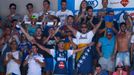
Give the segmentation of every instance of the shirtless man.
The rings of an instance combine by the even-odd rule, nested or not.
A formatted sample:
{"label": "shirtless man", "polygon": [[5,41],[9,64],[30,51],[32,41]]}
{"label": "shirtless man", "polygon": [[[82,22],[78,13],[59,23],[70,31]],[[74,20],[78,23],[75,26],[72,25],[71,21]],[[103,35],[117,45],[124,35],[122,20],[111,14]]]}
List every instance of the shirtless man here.
{"label": "shirtless man", "polygon": [[[130,65],[130,59],[129,46],[128,48],[129,44],[128,46],[131,35],[131,33],[126,30],[126,23],[121,23],[120,26],[120,30],[118,34],[117,35],[116,39],[116,43],[115,47],[114,56],[116,55],[116,65],[117,67],[118,63],[122,63],[123,65],[121,66],[125,66],[125,67],[128,72],[128,69]],[[116,54],[117,52],[117,56]]]}

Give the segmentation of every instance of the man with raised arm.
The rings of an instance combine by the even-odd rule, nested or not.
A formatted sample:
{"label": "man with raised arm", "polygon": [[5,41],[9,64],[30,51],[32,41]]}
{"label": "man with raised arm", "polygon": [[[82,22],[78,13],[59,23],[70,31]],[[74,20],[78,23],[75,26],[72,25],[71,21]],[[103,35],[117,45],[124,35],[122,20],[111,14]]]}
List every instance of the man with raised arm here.
{"label": "man with raised arm", "polygon": [[68,74],[68,67],[67,66],[68,58],[72,55],[80,51],[85,49],[87,46],[84,47],[80,49],[72,50],[64,50],[64,42],[65,41],[61,40],[57,43],[57,48],[55,49],[50,49],[46,48],[43,46],[37,43],[36,43],[38,47],[42,49],[43,50],[44,50],[51,55],[52,55],[55,60],[56,61],[55,66],[53,73],[56,74]]}
{"label": "man with raised arm", "polygon": [[[100,21],[96,26],[96,28],[95,26],[92,30],[88,31],[88,28],[86,24],[84,22],[81,26],[81,30],[80,28],[81,32],[80,32],[76,30],[72,27],[69,25],[66,26],[73,32],[73,33],[76,38],[74,41],[75,44],[79,46],[77,47],[80,48],[87,45],[91,46],[95,43],[92,42],[92,40],[96,32],[100,26],[102,22],[102,18]],[[92,71],[92,63],[93,65],[92,59],[92,55],[90,50],[92,49],[87,49],[89,50],[85,50],[77,53],[76,59],[77,65],[77,69],[79,74],[90,74]]]}
{"label": "man with raised arm", "polygon": [[130,58],[129,47],[129,43],[131,35],[131,33],[127,30],[126,26],[126,22],[125,24],[124,22],[120,24],[120,30],[118,34],[117,33],[115,48],[113,56],[113,59],[116,55],[116,66],[120,63],[124,65],[126,70],[128,71],[130,64]]}

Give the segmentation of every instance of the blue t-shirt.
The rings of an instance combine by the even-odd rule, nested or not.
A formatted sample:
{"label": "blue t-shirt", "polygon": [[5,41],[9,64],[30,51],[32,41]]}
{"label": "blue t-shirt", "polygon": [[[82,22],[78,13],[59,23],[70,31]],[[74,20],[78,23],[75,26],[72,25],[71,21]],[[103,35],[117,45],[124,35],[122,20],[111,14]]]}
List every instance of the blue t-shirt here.
{"label": "blue t-shirt", "polygon": [[99,39],[100,44],[101,42],[101,47],[102,53],[104,58],[108,58],[112,56],[114,50],[115,44],[115,37],[113,36],[110,40],[106,37],[103,37]]}
{"label": "blue t-shirt", "polygon": [[108,72],[104,70],[102,70],[100,74],[101,75],[108,75]]}
{"label": "blue t-shirt", "polygon": [[36,31],[39,26],[37,24],[36,26],[28,25],[27,28],[28,28],[28,32],[30,36],[34,36]]}

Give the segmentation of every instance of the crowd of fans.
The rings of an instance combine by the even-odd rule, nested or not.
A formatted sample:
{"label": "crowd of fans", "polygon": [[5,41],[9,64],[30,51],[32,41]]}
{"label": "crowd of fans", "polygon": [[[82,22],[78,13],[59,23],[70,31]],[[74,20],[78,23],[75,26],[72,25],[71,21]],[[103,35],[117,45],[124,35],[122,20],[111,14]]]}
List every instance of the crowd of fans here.
{"label": "crowd of fans", "polygon": [[[113,9],[108,7],[108,0],[102,0],[102,8],[95,13],[94,14],[92,6],[89,6],[86,0],[83,0],[80,5],[79,11],[75,13],[67,9],[67,4],[66,0],[61,0],[61,10],[57,11],[51,10],[50,5],[51,4],[49,0],[43,0],[43,7],[42,11],[38,12],[34,12],[34,6],[31,2],[26,5],[27,13],[26,15],[22,16],[16,12],[17,7],[15,3],[10,3],[9,8],[10,12],[8,16],[3,18],[0,17],[0,75],[54,75],[111,75],[134,75],[133,68],[134,70],[133,51],[134,47],[133,24],[133,20],[131,16],[125,10],[121,11],[117,14],[115,14]],[[121,17],[122,21],[119,21]]]}

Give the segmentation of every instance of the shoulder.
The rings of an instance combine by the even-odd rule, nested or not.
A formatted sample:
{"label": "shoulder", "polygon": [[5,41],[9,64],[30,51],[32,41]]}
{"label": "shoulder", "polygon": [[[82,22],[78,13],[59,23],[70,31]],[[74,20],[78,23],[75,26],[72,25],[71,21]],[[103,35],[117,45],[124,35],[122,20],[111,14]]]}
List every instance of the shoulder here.
{"label": "shoulder", "polygon": [[66,11],[68,12],[72,12],[72,11],[67,9]]}
{"label": "shoulder", "polygon": [[61,10],[60,10],[55,13],[57,14],[61,13]]}
{"label": "shoulder", "polygon": [[102,42],[106,40],[106,37],[101,37],[100,39],[99,37],[99,42]]}
{"label": "shoulder", "polygon": [[73,12],[70,10],[66,10],[69,15],[73,15]]}
{"label": "shoulder", "polygon": [[83,34],[81,33],[78,31],[77,30],[76,35],[77,37],[76,38],[79,36]]}
{"label": "shoulder", "polygon": [[95,35],[94,34],[92,30],[87,33],[87,34],[91,35]]}
{"label": "shoulder", "polygon": [[113,75],[117,75],[116,71],[115,73],[114,71]]}

